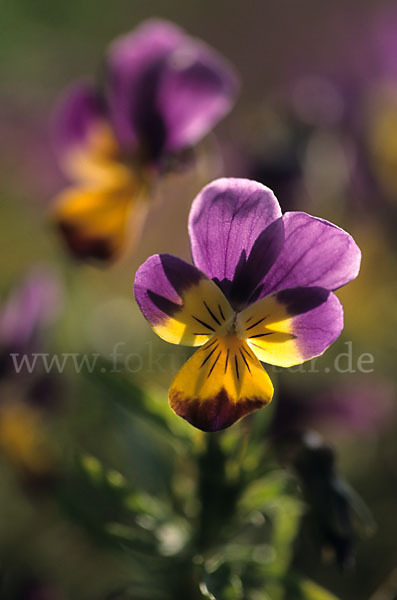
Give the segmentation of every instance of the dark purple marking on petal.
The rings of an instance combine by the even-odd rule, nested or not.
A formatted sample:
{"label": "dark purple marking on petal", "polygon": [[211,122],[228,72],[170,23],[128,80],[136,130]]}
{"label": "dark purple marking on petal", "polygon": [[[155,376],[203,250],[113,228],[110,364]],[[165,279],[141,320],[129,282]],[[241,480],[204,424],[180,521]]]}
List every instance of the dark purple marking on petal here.
{"label": "dark purple marking on petal", "polygon": [[[183,260],[168,254],[157,255],[149,258],[137,271],[134,284],[134,291],[137,302],[146,319],[153,325],[160,323],[177,312],[181,307],[181,297],[188,288],[199,283],[205,276],[196,268]],[[200,323],[209,328],[207,324]]]}
{"label": "dark purple marking on petal", "polygon": [[[158,87],[168,55],[180,46],[185,36],[181,29],[169,22],[158,20],[149,20],[133,31],[121,37],[111,44],[107,57],[107,73],[108,77],[107,94],[110,116],[118,138],[122,146],[129,151],[141,150],[142,143],[146,146],[146,150],[154,153],[159,152],[164,143],[165,137],[164,124],[156,103]],[[152,117],[154,122],[149,122]]]}
{"label": "dark purple marking on petal", "polygon": [[298,288],[289,289],[281,291],[276,294],[277,301],[285,305],[290,316],[295,316],[310,311],[324,303],[330,295],[329,291],[323,288],[317,287],[300,287]]}
{"label": "dark purple marking on petal", "polygon": [[223,178],[213,182],[205,187],[196,198],[193,203],[189,219],[189,230],[193,259],[196,266],[217,282],[226,295],[230,294],[230,287],[235,275],[238,265],[246,261],[256,241],[260,235],[270,224],[281,216],[280,208],[276,199],[270,190],[259,183],[244,179]]}
{"label": "dark purple marking on petal", "polygon": [[107,95],[111,119],[121,145],[130,151],[140,151],[143,159],[158,163],[165,153],[181,152],[195,144],[229,111],[237,91],[237,78],[228,63],[207,46],[193,39],[172,23],[152,19],[113,43],[108,52],[108,78]]}
{"label": "dark purple marking on petal", "polygon": [[68,248],[76,259],[87,260],[92,259],[102,261],[109,261],[117,255],[119,249],[114,247],[110,240],[104,237],[94,236],[89,236],[79,227],[66,221],[59,221],[57,225]]}
{"label": "dark purple marking on petal", "polygon": [[231,399],[223,387],[220,392],[213,398],[208,399],[204,402],[199,398],[185,398],[179,393],[170,394],[170,405],[177,415],[183,418],[196,428],[206,432],[212,432],[223,429],[228,427],[248,414],[262,407],[267,403],[260,398],[239,399],[237,403]]}
{"label": "dark purple marking on petal", "polygon": [[308,286],[318,286],[330,290],[335,290],[344,285],[356,277],[359,271],[361,256],[360,250],[350,235],[338,227],[324,220],[313,217],[305,213],[291,212],[283,216],[285,239],[282,250],[258,290],[257,299],[276,291],[289,288]]}
{"label": "dark purple marking on petal", "polygon": [[234,306],[240,310],[250,303],[252,303],[256,301],[255,291],[263,280],[281,252],[284,242],[284,224],[281,217],[271,223],[257,238],[247,259],[244,253],[241,255],[230,290],[230,299]]}
{"label": "dark purple marking on petal", "polygon": [[343,328],[343,307],[335,294],[323,288],[313,287],[311,288],[298,288],[282,291],[277,294],[277,300],[286,305],[288,311],[293,318],[291,329],[291,334],[295,336],[300,353],[305,360],[321,354],[338,338]]}

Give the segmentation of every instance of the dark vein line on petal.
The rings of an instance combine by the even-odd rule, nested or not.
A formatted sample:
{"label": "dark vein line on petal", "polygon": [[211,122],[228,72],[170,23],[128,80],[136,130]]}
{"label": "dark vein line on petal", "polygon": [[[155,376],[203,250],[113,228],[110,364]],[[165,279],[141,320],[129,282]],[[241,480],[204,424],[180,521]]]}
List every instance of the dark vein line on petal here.
{"label": "dark vein line on petal", "polygon": [[210,315],[216,323],[216,324],[220,326],[221,324],[221,323],[217,317],[214,314],[205,301],[203,301],[204,305],[206,308]]}
{"label": "dark vein line on petal", "polygon": [[243,352],[245,352],[246,355],[251,359],[252,359],[252,355],[244,346],[241,348]]}
{"label": "dark vein line on petal", "polygon": [[241,349],[240,348],[240,353],[249,372],[251,375],[251,370],[249,365]]}
{"label": "dark vein line on petal", "polygon": [[220,350],[209,372],[207,376],[207,378],[209,378],[215,366],[218,361],[218,360],[222,353],[222,350]]}
{"label": "dark vein line on petal", "polygon": [[225,371],[224,371],[226,374],[229,359],[230,349],[228,349],[227,352],[225,363]]}
{"label": "dark vein line on petal", "polygon": [[205,351],[215,344],[217,343],[217,339],[214,340],[209,344],[203,347],[204,352]]}
{"label": "dark vein line on petal", "polygon": [[212,350],[203,361],[201,365],[200,364],[200,368],[204,366],[205,364],[209,359],[215,351],[217,349],[218,345],[212,349]]}
{"label": "dark vein line on petal", "polygon": [[265,320],[268,316],[269,315],[265,315],[265,316],[257,321],[253,324],[251,325],[246,329],[247,331],[253,328]]}
{"label": "dark vein line on petal", "polygon": [[235,357],[235,364],[237,380],[239,381],[239,374],[238,359],[236,354]]}
{"label": "dark vein line on petal", "polygon": [[218,304],[219,311],[221,316],[222,320],[225,320],[225,318],[224,314],[222,310],[222,308],[220,304]]}
{"label": "dark vein line on petal", "polygon": [[266,332],[268,333],[263,333],[254,335],[249,337],[248,339],[253,339],[262,337],[270,335],[272,335],[277,332]]}
{"label": "dark vein line on petal", "polygon": [[192,315],[195,320],[202,325],[211,331],[215,332],[215,329],[209,325],[193,315]]}

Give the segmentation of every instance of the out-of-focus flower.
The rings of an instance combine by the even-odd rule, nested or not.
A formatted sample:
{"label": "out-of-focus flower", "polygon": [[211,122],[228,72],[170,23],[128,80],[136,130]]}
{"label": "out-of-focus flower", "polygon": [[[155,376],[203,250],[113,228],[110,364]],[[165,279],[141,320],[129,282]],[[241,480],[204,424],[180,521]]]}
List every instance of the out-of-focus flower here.
{"label": "out-of-focus flower", "polygon": [[246,168],[249,178],[268,185],[278,197],[283,199],[283,206],[288,209],[292,209],[297,203],[298,197],[302,195],[302,191],[304,172],[304,156],[312,131],[312,127],[296,119],[291,110],[277,106],[264,109],[255,121],[255,131],[252,131],[250,146],[244,153],[246,157]]}
{"label": "out-of-focus flower", "polygon": [[230,109],[237,91],[237,79],[229,64],[213,50],[201,42],[190,37],[173,24],[163,21],[150,21],[112,43],[106,55],[105,85],[98,89],[87,83],[78,84],[66,94],[59,107],[56,122],[56,143],[60,154],[62,167],[74,184],[61,194],[55,205],[54,216],[72,253],[83,258],[111,259],[121,253],[129,238],[137,238],[150,189],[156,176],[167,169],[171,160],[197,144]]}
{"label": "out-of-focus flower", "polygon": [[51,270],[41,268],[34,268],[16,289],[12,291],[6,301],[0,307],[0,353],[30,349],[41,329],[52,322],[58,314],[61,303],[61,293],[59,281]]}
{"label": "out-of-focus flower", "polygon": [[[356,138],[359,167],[366,175],[368,194],[376,198],[378,212],[391,222],[390,203],[396,203],[397,193],[397,148],[395,130],[397,123],[397,62],[396,58],[397,44],[397,11],[394,5],[380,7],[379,13],[375,15],[370,27],[366,29],[361,41],[357,45],[357,39],[354,43],[360,49],[360,60],[364,68],[361,79],[356,83],[358,90],[356,94],[352,115],[352,133]],[[380,210],[385,201],[385,211]]]}
{"label": "out-of-focus flower", "polygon": [[66,600],[64,593],[53,583],[39,579],[38,577],[28,576],[23,573],[18,580],[17,589],[13,591],[12,598],[15,600]]}
{"label": "out-of-focus flower", "polygon": [[244,123],[240,137],[241,155],[240,162],[242,170],[249,178],[268,185],[282,201],[284,210],[292,210],[298,206],[318,205],[328,200],[333,202],[350,189],[354,158],[352,144],[346,135],[344,126],[348,110],[348,104],[343,91],[334,80],[321,75],[313,76],[306,75],[289,82],[275,94],[266,98],[260,107],[252,111]]}
{"label": "out-of-focus flower", "polygon": [[322,551],[322,556],[325,561],[334,560],[343,568],[351,565],[354,559],[354,544],[358,534],[368,534],[373,533],[374,523],[368,508],[356,493],[340,476],[337,471],[335,454],[331,447],[324,443],[320,435],[315,432],[306,432],[305,434],[292,436],[284,439],[279,449],[281,457],[286,464],[291,466],[295,472],[301,485],[303,495],[308,505],[308,510],[305,520],[310,527],[314,540],[320,547]]}
{"label": "out-of-focus flower", "polygon": [[61,290],[58,280],[51,271],[36,267],[9,296],[5,303],[0,307],[0,357],[1,361],[0,384],[0,448],[7,456],[9,460],[27,476],[41,479],[50,475],[54,463],[53,450],[46,431],[43,407],[56,405],[60,395],[52,375],[43,372],[43,368],[23,369],[24,359],[42,347],[42,332],[57,316],[61,302]]}
{"label": "out-of-focus flower", "polygon": [[10,396],[8,397],[7,390],[2,389],[2,401],[0,405],[0,448],[12,463],[26,475],[36,478],[45,477],[51,473],[54,465],[53,449],[46,434],[43,416],[35,406],[29,404],[24,400],[18,399],[15,394],[16,390],[9,390]]}
{"label": "out-of-focus flower", "polygon": [[372,378],[368,381],[364,377],[312,393],[304,393],[281,388],[279,393],[277,405],[272,425],[272,434],[276,441],[287,435],[306,431],[313,428],[326,434],[339,435],[343,434],[368,435],[374,434],[386,427],[390,421],[393,410],[393,390],[391,385],[384,381]]}
{"label": "out-of-focus flower", "polygon": [[286,367],[299,364],[321,354],[339,335],[343,327],[343,309],[333,291],[357,277],[361,256],[360,251],[351,236],[331,223],[300,212],[282,214],[277,200],[269,189],[253,180],[224,178],[214,181],[203,189],[193,202],[189,220],[189,230],[194,266],[167,254],[151,256],[137,271],[134,288],[136,299],[144,315],[158,335],[168,342],[202,347],[184,365],[172,383],[169,393],[170,405],[177,414],[204,431],[213,431],[227,427],[250,412],[267,404],[273,396],[272,383],[259,361]]}

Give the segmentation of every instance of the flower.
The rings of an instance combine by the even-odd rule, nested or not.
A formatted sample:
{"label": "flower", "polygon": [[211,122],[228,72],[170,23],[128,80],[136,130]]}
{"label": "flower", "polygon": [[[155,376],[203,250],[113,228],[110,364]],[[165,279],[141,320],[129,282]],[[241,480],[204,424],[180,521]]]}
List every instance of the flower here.
{"label": "flower", "polygon": [[296,365],[321,354],[339,335],[343,327],[343,308],[333,291],[357,277],[360,264],[360,251],[351,236],[338,227],[324,220],[299,212],[281,213],[278,201],[269,188],[251,180],[223,178],[208,184],[194,200],[189,217],[189,232],[194,266],[176,257],[165,254],[151,256],[137,271],[134,287],[135,297],[142,312],[156,333],[168,342],[201,347],[185,364],[176,376],[169,390],[170,405],[175,412],[196,427],[205,431],[213,431],[227,427],[250,412],[267,404],[273,396],[273,386],[260,361],[284,367]]}
{"label": "flower", "polygon": [[55,273],[51,269],[42,267],[35,267],[26,275],[19,285],[12,290],[5,302],[0,305],[0,361],[6,360],[12,352],[26,352],[33,349],[42,330],[54,320],[58,314],[62,303],[62,295],[61,286]]}
{"label": "flower", "polygon": [[146,22],[134,31],[114,41],[106,54],[105,84],[98,89],[89,83],[81,82],[68,91],[59,106],[55,121],[55,144],[59,152],[62,168],[73,183],[71,187],[62,192],[55,203],[54,217],[71,251],[80,258],[108,259],[119,255],[129,237],[131,222],[135,228],[135,240],[146,209],[145,199],[155,176],[164,171],[171,157],[177,157],[200,141],[230,109],[237,91],[237,79],[228,63],[205,44],[190,37],[174,24],[156,20]]}
{"label": "flower", "polygon": [[42,479],[52,474],[54,463],[53,450],[46,429],[46,412],[56,407],[62,397],[58,379],[41,368],[32,360],[33,367],[29,369],[29,359],[33,358],[35,351],[43,349],[43,334],[57,317],[62,305],[62,290],[60,282],[52,269],[38,266],[33,268],[13,290],[0,306],[0,448],[13,464],[32,480],[36,478]]}
{"label": "flower", "polygon": [[336,437],[345,436],[354,433],[355,437],[376,435],[387,427],[392,422],[393,410],[393,388],[387,380],[367,376],[351,376],[348,382],[341,382],[315,390],[305,390],[301,392],[281,386],[278,391],[277,405],[273,414],[271,430],[272,437],[277,441],[297,433],[302,433],[308,430],[314,429],[333,441]]}

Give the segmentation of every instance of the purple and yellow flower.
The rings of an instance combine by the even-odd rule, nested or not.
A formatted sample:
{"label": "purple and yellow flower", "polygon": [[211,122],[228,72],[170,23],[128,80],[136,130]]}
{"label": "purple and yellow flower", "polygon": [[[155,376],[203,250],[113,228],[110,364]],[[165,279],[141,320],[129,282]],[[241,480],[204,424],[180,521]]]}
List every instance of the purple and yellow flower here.
{"label": "purple and yellow flower", "polygon": [[194,200],[189,217],[189,232],[194,266],[176,257],[166,254],[151,256],[137,271],[134,287],[135,297],[143,314],[160,337],[171,343],[200,347],[185,364],[176,376],[169,390],[170,405],[175,412],[196,427],[205,431],[215,431],[229,426],[249,413],[269,403],[273,394],[272,382],[260,362],[285,367],[296,365],[322,354],[338,337],[343,327],[343,309],[334,291],[358,276],[361,257],[360,251],[351,236],[335,225],[302,212],[290,212],[282,215],[278,201],[269,188],[251,180],[224,178],[215,181],[205,187]]}
{"label": "purple and yellow flower", "polygon": [[105,83],[99,89],[88,83],[79,83],[67,92],[60,105],[56,119],[55,140],[60,156],[62,169],[72,182],[71,187],[62,192],[56,202],[54,216],[71,251],[79,257],[112,258],[120,254],[128,239],[137,237],[151,186],[157,175],[165,171],[171,160],[197,144],[231,108],[237,91],[237,79],[229,64],[213,50],[200,41],[190,37],[172,23],[154,20],[146,22],[134,31],[111,43],[105,58]]}
{"label": "purple and yellow flower", "polygon": [[31,359],[35,351],[43,349],[43,334],[58,316],[62,303],[62,289],[56,274],[49,268],[35,267],[8,296],[4,303],[0,304],[0,450],[24,475],[35,478],[51,475],[55,463],[54,450],[46,428],[46,410],[56,407],[61,397],[57,379],[40,367],[28,368],[23,359]]}

